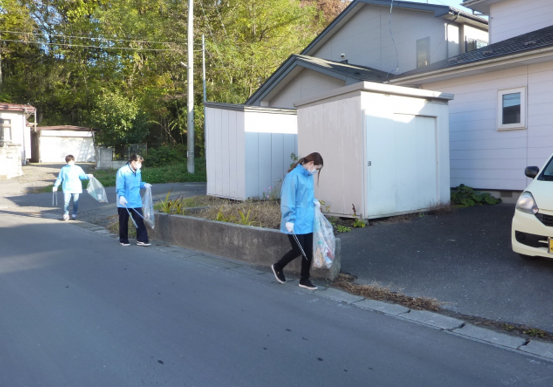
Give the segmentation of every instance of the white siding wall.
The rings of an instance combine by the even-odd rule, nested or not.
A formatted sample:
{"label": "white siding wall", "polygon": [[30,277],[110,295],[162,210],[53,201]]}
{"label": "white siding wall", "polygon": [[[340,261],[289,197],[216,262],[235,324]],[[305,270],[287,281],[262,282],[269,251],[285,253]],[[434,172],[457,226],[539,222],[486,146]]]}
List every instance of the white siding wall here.
{"label": "white siding wall", "polygon": [[[476,188],[487,189],[523,190],[529,181],[524,175],[524,167],[537,164],[540,168],[553,151],[553,74],[553,62],[521,67],[424,85],[424,88],[452,93],[456,96],[450,103],[450,142],[451,164],[451,185],[456,186],[462,183]],[[497,131],[497,90],[527,86],[527,130]]]}
{"label": "white siding wall", "polygon": [[270,100],[269,105],[270,107],[281,108],[294,108],[294,102],[303,99],[311,97],[330,90],[345,86],[345,81],[340,80],[308,69],[303,69],[297,76],[274,97]]}
{"label": "white siding wall", "polygon": [[91,132],[65,131],[51,131],[41,130],[39,139],[40,153],[40,162],[65,162],[65,158],[68,154],[72,154],[75,158],[77,162],[95,162],[95,149]]}
{"label": "white siding wall", "polygon": [[495,43],[501,41],[523,34],[553,25],[553,1],[549,0],[507,0],[490,5],[490,43]]}
{"label": "white siding wall", "polygon": [[[245,142],[246,146],[245,163],[245,179],[246,193],[245,198],[261,198],[264,192],[268,193],[275,190],[286,174],[292,161],[290,157],[292,153],[297,154],[297,115],[247,112],[245,124]],[[276,189],[279,195],[280,190]]]}
{"label": "white siding wall", "polygon": [[20,157],[22,165],[26,165],[26,159],[31,158],[30,135],[30,128],[26,128],[26,119],[24,113],[6,112],[0,113],[0,118],[5,119],[11,120],[11,140],[13,145],[19,148]]}
{"label": "white siding wall", "polygon": [[325,59],[337,61],[342,60],[340,56],[343,52],[350,63],[362,65],[381,70],[394,72],[396,68],[396,47],[398,53],[399,73],[416,68],[416,41],[430,36],[430,46],[431,62],[435,62],[446,58],[447,45],[445,35],[445,21],[441,18],[435,18],[433,13],[395,8],[392,14],[392,30],[395,47],[389,29],[390,7],[366,5],[323,46],[316,52],[311,55]]}
{"label": "white siding wall", "polygon": [[245,112],[233,110],[206,108],[206,157],[207,179],[207,194],[236,199],[245,199],[245,152],[244,129],[244,116]]}
{"label": "white siding wall", "polygon": [[295,114],[264,111],[260,112],[206,107],[206,154],[207,176],[207,194],[222,197],[240,200],[262,196],[264,191],[274,190],[275,183],[283,178],[291,162],[290,156],[292,152],[297,153],[297,126]]}

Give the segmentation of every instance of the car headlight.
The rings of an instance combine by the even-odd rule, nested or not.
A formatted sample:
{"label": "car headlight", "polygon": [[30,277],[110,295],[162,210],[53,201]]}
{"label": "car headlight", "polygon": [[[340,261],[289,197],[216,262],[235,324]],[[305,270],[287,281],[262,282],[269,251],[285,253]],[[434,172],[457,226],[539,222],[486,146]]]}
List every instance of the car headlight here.
{"label": "car headlight", "polygon": [[523,212],[531,214],[535,214],[538,213],[539,209],[531,192],[523,192],[517,201],[516,205],[516,209]]}

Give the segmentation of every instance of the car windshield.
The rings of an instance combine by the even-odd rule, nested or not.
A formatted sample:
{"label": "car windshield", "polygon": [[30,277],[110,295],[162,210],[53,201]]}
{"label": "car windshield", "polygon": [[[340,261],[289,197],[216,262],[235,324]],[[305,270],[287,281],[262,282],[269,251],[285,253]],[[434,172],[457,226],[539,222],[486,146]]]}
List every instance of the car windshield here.
{"label": "car windshield", "polygon": [[541,173],[538,178],[540,180],[549,180],[553,181],[553,158],[551,158]]}

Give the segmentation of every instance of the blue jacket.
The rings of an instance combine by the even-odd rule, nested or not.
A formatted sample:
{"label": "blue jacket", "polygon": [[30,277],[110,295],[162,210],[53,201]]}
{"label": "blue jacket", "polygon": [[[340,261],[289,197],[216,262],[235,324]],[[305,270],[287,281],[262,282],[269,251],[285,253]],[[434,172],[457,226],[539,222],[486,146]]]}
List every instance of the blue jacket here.
{"label": "blue jacket", "polygon": [[81,180],[88,180],[89,178],[85,173],[82,168],[76,165],[69,165],[69,164],[62,167],[59,174],[57,179],[54,184],[54,187],[57,188],[61,184],[64,193],[82,193],[82,185]]}
{"label": "blue jacket", "polygon": [[289,234],[285,225],[288,222],[294,223],[294,233],[299,235],[312,233],[313,231],[315,209],[314,202],[314,178],[302,165],[298,164],[295,168],[287,174],[283,182],[281,193],[281,232]]}
{"label": "blue jacket", "polygon": [[127,164],[119,169],[116,175],[116,195],[117,193],[116,202],[118,207],[126,207],[119,203],[120,196],[124,196],[127,201],[127,208],[142,208],[142,200],[140,194],[140,189],[144,188],[145,183],[141,179],[141,170],[134,171],[128,162]]}

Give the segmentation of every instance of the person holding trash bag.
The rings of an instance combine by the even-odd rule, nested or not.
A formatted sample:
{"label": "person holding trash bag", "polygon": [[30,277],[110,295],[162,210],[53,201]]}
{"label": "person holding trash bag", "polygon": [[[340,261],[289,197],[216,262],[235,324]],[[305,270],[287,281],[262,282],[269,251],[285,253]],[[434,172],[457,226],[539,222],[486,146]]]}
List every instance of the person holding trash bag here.
{"label": "person holding trash bag", "polygon": [[89,174],[86,174],[80,166],[75,165],[75,159],[73,155],[67,155],[65,158],[67,165],[62,167],[54,184],[53,192],[57,192],[59,186],[61,183],[64,196],[64,211],[63,220],[69,220],[69,210],[71,199],[73,199],[73,204],[72,219],[75,220],[77,216],[77,212],[79,207],[79,197],[82,192],[82,185],[81,180],[87,180],[93,175]]}
{"label": "person holding trash bag", "polygon": [[137,154],[133,154],[127,164],[119,169],[116,175],[116,185],[117,203],[119,219],[119,240],[121,246],[130,246],[128,235],[128,221],[130,216],[137,229],[137,246],[141,246],[146,247],[150,245],[146,228],[144,222],[142,210],[142,202],[140,194],[140,190],[151,186],[150,184],[142,182],[141,173],[140,169],[142,168],[143,157]]}
{"label": "person holding trash bag", "polygon": [[313,230],[316,205],[320,208],[320,203],[314,197],[314,177],[316,173],[318,180],[323,163],[322,156],[318,153],[314,152],[305,157],[299,159],[288,172],[283,182],[281,193],[281,232],[288,234],[292,249],[283,256],[278,262],[274,263],[271,267],[277,281],[284,284],[286,281],[283,271],[287,264],[299,256],[302,256],[299,286],[311,290],[316,290],[317,286],[313,285],[309,279],[310,275],[310,269],[313,257]]}

